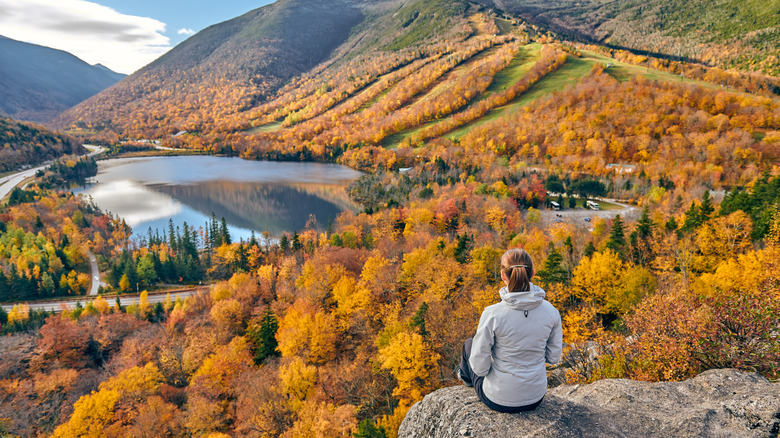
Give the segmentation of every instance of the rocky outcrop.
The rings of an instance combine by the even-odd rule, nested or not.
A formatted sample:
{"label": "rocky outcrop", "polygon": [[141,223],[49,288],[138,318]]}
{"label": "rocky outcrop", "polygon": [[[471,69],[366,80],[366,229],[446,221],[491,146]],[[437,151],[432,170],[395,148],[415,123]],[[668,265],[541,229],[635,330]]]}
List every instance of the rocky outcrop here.
{"label": "rocky outcrop", "polygon": [[585,385],[565,385],[550,389],[541,405],[534,411],[516,414],[504,414],[492,411],[478,400],[472,388],[461,386],[445,388],[430,394],[411,408],[400,427],[399,438],[502,437],[780,437],[780,383],[772,383],[757,374],[728,369],[707,371],[689,381],[650,383],[621,379],[608,379]]}

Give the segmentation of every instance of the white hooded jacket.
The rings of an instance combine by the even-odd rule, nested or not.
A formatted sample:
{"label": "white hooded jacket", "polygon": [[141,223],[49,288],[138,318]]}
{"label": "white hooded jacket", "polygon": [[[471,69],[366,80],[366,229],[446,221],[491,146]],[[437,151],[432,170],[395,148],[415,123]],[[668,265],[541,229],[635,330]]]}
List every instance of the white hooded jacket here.
{"label": "white hooded jacket", "polygon": [[484,394],[493,402],[508,407],[514,407],[532,404],[538,401],[545,395],[547,384],[545,362],[553,364],[560,360],[562,347],[562,331],[560,314],[554,306],[544,299],[546,291],[531,283],[530,291],[508,293],[506,286],[500,290],[502,302],[486,307],[481,316],[473,341],[469,364],[473,372],[480,376],[485,376],[483,383]]}

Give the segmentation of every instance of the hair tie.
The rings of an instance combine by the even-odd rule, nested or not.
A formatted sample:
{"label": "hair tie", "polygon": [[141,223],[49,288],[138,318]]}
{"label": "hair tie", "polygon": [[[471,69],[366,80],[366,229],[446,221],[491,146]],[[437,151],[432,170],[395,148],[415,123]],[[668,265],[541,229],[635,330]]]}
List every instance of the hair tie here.
{"label": "hair tie", "polygon": [[509,266],[508,269],[512,269],[516,267],[522,267],[527,268],[527,265],[511,265],[513,266]]}

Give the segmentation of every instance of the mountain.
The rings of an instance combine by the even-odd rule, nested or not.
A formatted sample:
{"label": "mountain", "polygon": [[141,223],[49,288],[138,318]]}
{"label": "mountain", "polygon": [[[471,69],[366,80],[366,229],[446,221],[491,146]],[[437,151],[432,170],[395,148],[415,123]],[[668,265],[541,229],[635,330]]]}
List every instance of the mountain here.
{"label": "mountain", "polygon": [[488,6],[519,14],[528,20],[569,36],[620,47],[706,63],[725,68],[734,68],[774,75],[780,74],[780,2],[755,0],[658,0],[650,2],[641,0],[477,0]]}
{"label": "mountain", "polygon": [[[646,56],[601,45],[586,46],[570,40],[597,40],[596,33],[607,25],[606,7],[589,0],[561,0],[557,9],[543,2],[440,0],[281,0],[205,29],[123,81],[60,115],[52,124],[96,141],[116,142],[123,138],[158,139],[171,146],[268,159],[341,161],[363,167],[356,148],[410,146],[442,137],[458,140],[471,129],[489,120],[511,115],[521,107],[577,83],[593,69],[607,67],[607,73],[622,82],[638,76],[669,82],[680,82],[682,77],[699,85],[729,87],[734,90],[768,94],[780,92],[780,79],[742,71],[729,71],[700,64],[687,63],[672,44]],[[620,0],[608,10],[627,14],[633,2]],[[536,25],[507,10],[513,11],[547,25]],[[756,9],[756,16],[771,21],[765,11]],[[562,29],[563,34],[551,34],[549,28]],[[772,63],[769,55],[761,62]]]}
{"label": "mountain", "polygon": [[463,0],[403,3],[397,0],[279,0],[274,3],[249,12],[239,17],[206,28],[114,87],[90,99],[57,119],[56,126],[79,126],[88,132],[106,130],[125,132],[134,127],[141,127],[138,137],[159,135],[160,127],[169,133],[180,131],[201,132],[222,118],[231,117],[267,101],[293,77],[298,77],[300,86],[335,62],[347,62],[362,55],[362,62],[370,62],[372,49],[386,47],[395,50],[442,38],[458,28],[448,19],[454,15],[462,15],[467,3]]}
{"label": "mountain", "polygon": [[41,122],[48,121],[62,111],[75,105],[121,80],[125,75],[114,72],[102,65],[90,65],[73,55],[63,51],[18,41],[0,36],[0,93],[3,97],[0,101],[0,112],[14,119]]}

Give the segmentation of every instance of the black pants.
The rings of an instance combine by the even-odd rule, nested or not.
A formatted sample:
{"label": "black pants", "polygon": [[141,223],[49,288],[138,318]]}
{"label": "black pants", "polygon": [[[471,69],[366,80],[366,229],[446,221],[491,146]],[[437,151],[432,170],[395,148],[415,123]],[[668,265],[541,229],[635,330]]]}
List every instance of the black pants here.
{"label": "black pants", "polygon": [[464,343],[462,351],[462,359],[460,363],[461,377],[467,384],[471,384],[474,388],[478,397],[486,406],[495,411],[506,413],[514,413],[532,410],[539,406],[544,397],[538,401],[529,405],[513,407],[499,405],[488,399],[483,390],[483,386],[484,376],[477,376],[471,369],[468,361],[471,353],[473,338],[468,338]]}

